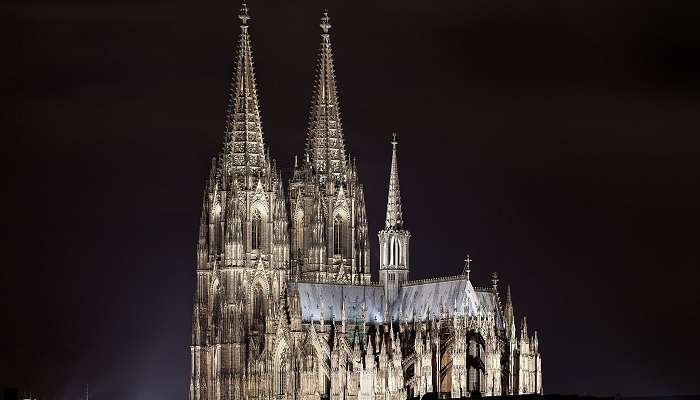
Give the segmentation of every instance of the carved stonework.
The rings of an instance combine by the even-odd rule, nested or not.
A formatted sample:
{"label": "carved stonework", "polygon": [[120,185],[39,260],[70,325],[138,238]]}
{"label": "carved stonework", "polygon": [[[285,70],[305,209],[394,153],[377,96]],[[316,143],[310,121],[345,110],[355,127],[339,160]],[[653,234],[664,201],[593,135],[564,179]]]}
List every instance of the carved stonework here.
{"label": "carved stonework", "polygon": [[399,186],[397,139],[393,139],[385,227],[380,233],[379,282],[370,282],[368,225],[364,193],[354,160],[351,164],[345,148],[330,40],[330,19],[325,12],[320,24],[322,30],[316,87],[313,97],[304,161],[296,164],[286,196],[281,176],[264,145],[248,29],[249,13],[244,4],[239,16],[241,33],[222,150],[212,161],[204,195],[196,251],[196,288],[192,313],[190,400],[296,399],[301,400],[401,400],[436,392],[442,398],[542,393],[542,369],[537,332],[531,337],[524,318],[518,331],[509,287],[504,306],[500,301],[495,274],[490,288],[474,288],[470,280],[471,258],[467,262],[463,275],[410,281],[410,231],[406,230]]}

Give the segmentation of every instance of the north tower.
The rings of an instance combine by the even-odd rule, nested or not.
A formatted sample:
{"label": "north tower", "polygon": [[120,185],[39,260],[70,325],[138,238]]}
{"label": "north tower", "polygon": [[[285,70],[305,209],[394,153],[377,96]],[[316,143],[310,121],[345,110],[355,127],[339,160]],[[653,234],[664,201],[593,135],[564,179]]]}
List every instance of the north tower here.
{"label": "north tower", "polygon": [[324,11],[321,21],[321,44],[318,59],[316,78],[311,104],[304,155],[300,164],[295,159],[295,168],[289,186],[291,233],[291,272],[294,279],[312,280],[318,282],[348,282],[358,284],[366,284],[370,282],[368,230],[363,187],[359,182],[357,168],[346,153],[329,31],[331,27],[329,15]]}

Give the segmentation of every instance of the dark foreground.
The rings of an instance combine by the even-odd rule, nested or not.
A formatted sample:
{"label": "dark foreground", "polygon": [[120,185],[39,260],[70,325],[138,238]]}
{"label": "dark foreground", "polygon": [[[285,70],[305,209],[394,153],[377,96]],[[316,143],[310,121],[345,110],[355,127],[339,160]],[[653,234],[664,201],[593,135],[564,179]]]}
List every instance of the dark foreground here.
{"label": "dark foreground", "polygon": [[[488,397],[489,400],[514,400],[518,399],[525,400],[700,400],[700,395],[659,396],[595,396],[568,394],[547,394],[543,395],[531,394],[526,395],[506,396],[498,396]],[[424,396],[419,400],[436,400],[440,398],[435,392]],[[474,396],[468,399],[480,398],[478,396]],[[418,398],[413,398],[414,400],[418,400]]]}

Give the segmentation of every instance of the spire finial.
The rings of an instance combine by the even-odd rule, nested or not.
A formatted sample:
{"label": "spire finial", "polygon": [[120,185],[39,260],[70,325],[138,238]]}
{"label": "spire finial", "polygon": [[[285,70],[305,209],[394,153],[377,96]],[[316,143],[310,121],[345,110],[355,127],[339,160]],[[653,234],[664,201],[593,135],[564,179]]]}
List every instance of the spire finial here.
{"label": "spire finial", "polygon": [[397,136],[396,132],[393,132],[392,135],[392,139],[391,143],[393,147],[393,150],[396,150],[396,145],[398,144],[397,137]]}
{"label": "spire finial", "polygon": [[243,26],[246,26],[249,19],[251,19],[249,15],[247,6],[245,2],[243,2],[241,6],[240,12],[238,16],[238,17],[242,22]]}
{"label": "spire finial", "polygon": [[320,26],[324,33],[324,34],[328,34],[329,31],[331,27],[331,26],[330,22],[329,24],[330,18],[328,15],[328,10],[324,8],[323,15],[321,18],[321,22]]}
{"label": "spire finial", "polygon": [[493,290],[496,291],[497,289],[498,280],[498,276],[497,272],[494,271],[492,274],[492,278]]}

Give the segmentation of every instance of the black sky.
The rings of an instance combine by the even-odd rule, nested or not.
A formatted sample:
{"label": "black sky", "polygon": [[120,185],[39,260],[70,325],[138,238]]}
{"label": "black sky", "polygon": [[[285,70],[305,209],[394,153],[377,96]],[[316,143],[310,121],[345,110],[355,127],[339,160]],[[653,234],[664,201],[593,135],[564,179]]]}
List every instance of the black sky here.
{"label": "black sky", "polygon": [[[511,283],[518,319],[524,314],[541,339],[545,392],[630,395],[700,393],[697,366],[700,195],[700,14],[692,2],[507,0],[340,2],[251,0],[251,31],[266,142],[280,165],[288,168],[303,146],[319,38],[320,9],[329,8],[346,141],[366,188],[371,232],[380,229],[385,211],[391,131],[398,131],[400,172],[406,224],[412,233],[413,278],[457,273],[467,252],[473,257],[473,282],[485,286],[496,269],[503,285]],[[102,1],[44,2],[26,1],[0,4],[0,79],[3,139],[5,258],[1,268],[0,385],[32,389],[51,399],[78,399],[88,382],[93,399],[181,399],[187,396],[191,307],[196,230],[208,161],[221,144],[225,99],[238,27],[237,2],[147,1],[117,2]],[[373,262],[378,251],[374,233]]]}

